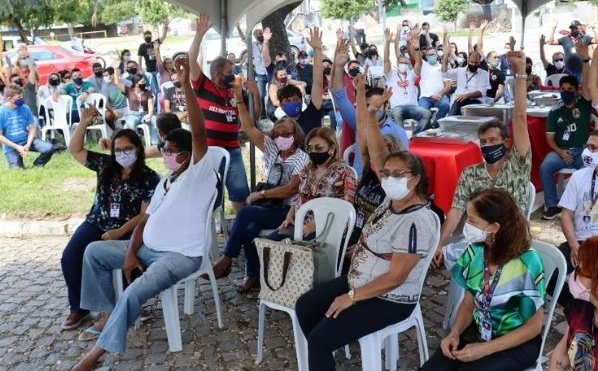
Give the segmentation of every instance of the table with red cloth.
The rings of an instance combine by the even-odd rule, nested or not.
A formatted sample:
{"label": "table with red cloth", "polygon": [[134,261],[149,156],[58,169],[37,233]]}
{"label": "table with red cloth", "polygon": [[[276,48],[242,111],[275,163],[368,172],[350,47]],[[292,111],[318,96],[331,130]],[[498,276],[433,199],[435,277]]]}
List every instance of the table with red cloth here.
{"label": "table with red cloth", "polygon": [[416,141],[410,143],[409,151],[421,158],[426,168],[429,179],[429,193],[434,193],[434,203],[447,214],[452,205],[453,198],[461,173],[465,167],[482,162],[482,155],[479,146],[472,142],[465,144],[445,144]]}
{"label": "table with red cloth", "polygon": [[531,180],[538,192],[542,191],[543,188],[540,176],[540,166],[546,156],[551,150],[551,149],[546,140],[546,129],[547,117],[542,117],[532,116],[528,114],[527,119],[528,131],[531,143],[532,165],[531,176]]}

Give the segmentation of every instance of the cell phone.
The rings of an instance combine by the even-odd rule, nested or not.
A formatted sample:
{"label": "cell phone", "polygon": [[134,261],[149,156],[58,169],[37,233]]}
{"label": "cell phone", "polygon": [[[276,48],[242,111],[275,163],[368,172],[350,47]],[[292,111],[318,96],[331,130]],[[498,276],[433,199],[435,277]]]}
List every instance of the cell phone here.
{"label": "cell phone", "polygon": [[131,279],[130,284],[132,284],[137,278],[141,277],[144,272],[145,271],[137,267],[136,267],[132,270],[131,275]]}

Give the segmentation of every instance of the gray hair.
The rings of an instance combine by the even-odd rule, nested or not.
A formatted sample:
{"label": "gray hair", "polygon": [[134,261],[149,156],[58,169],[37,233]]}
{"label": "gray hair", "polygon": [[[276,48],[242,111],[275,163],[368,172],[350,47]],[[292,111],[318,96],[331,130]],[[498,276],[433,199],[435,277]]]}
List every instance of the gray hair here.
{"label": "gray hair", "polygon": [[215,77],[215,76],[218,72],[222,72],[222,71],[227,64],[232,65],[232,62],[226,58],[222,57],[218,57],[212,61],[210,67],[210,77],[213,81]]}

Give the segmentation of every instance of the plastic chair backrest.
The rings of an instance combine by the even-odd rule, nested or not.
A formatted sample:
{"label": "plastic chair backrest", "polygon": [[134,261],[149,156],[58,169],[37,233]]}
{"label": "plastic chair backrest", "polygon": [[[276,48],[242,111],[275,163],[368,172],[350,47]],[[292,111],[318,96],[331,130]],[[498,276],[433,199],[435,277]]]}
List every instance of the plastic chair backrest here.
{"label": "plastic chair backrest", "polygon": [[212,239],[214,235],[212,231],[214,221],[212,215],[214,207],[219,192],[215,191],[212,196],[206,217],[206,223],[204,227],[205,248],[203,252],[203,258],[199,270],[204,270],[209,266],[211,270],[210,249],[212,245]]}
{"label": "plastic chair backrest", "polygon": [[354,156],[355,152],[356,144],[352,144],[346,148],[343,154],[343,160],[348,166],[352,166],[351,158],[351,154],[353,154]]}
{"label": "plastic chair backrest", "polygon": [[72,97],[68,95],[59,95],[58,102],[54,102],[53,107],[54,112],[53,123],[54,126],[58,126],[63,125],[68,127],[71,120]]}
{"label": "plastic chair backrest", "polygon": [[555,270],[558,270],[558,276],[552,296],[548,302],[548,312],[544,319],[544,324],[542,332],[542,341],[539,356],[537,362],[541,362],[544,347],[547,336],[550,329],[551,320],[557,303],[557,299],[560,294],[566,279],[566,261],[562,253],[553,245],[534,239],[532,242],[532,246],[540,255],[543,261],[545,282],[548,283],[555,272]]}
{"label": "plastic chair backrest", "polygon": [[[316,227],[316,236],[321,235],[326,224],[326,221],[329,213],[333,214],[330,229],[324,241],[330,248],[334,248],[336,252],[335,262],[339,262],[339,256],[344,255],[348,242],[355,224],[356,214],[353,205],[345,200],[327,197],[320,197],[311,200],[302,205],[296,213],[295,218],[294,239],[298,241],[303,240],[303,221],[308,211],[313,211]],[[337,264],[335,277],[339,276],[341,268]],[[339,248],[344,236],[346,235],[342,249]]]}
{"label": "plastic chair backrest", "polygon": [[[223,190],[225,185],[230,162],[230,156],[229,152],[225,149],[221,147],[213,146],[208,146],[208,153],[211,157],[213,169],[219,174],[221,178],[222,188],[219,192],[220,196],[216,203],[219,206],[223,205],[224,201],[224,194]],[[224,160],[224,172],[221,171],[221,167]]]}
{"label": "plastic chair backrest", "polygon": [[530,180],[528,187],[528,203],[526,209],[526,218],[529,222],[535,201],[536,193],[536,189],[533,183]]}
{"label": "plastic chair backrest", "polygon": [[107,100],[105,96],[103,94],[99,93],[90,93],[87,98],[86,102],[94,106],[100,113],[103,119],[104,119],[106,104]]}
{"label": "plastic chair backrest", "polygon": [[428,254],[424,259],[424,268],[422,274],[422,278],[419,282],[418,292],[421,299],[421,294],[425,280],[426,275],[427,277],[427,272],[431,264],[431,262],[435,254],[436,248],[438,246],[440,239],[440,232],[441,226],[440,221],[437,215],[431,211],[433,213],[436,226],[433,230],[435,232],[431,247],[432,246]]}
{"label": "plastic chair backrest", "polygon": [[553,86],[557,87],[559,86],[559,82],[562,77],[567,76],[567,74],[552,74],[554,75],[547,76],[545,81],[545,85],[548,86]]}

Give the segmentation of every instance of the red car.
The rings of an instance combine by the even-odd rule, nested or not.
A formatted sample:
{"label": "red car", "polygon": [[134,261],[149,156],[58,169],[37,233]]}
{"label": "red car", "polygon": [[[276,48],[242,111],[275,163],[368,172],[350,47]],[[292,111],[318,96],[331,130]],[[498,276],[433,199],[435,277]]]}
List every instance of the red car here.
{"label": "red car", "polygon": [[[93,54],[85,54],[70,50],[58,45],[28,45],[27,48],[31,57],[36,63],[40,79],[39,84],[42,85],[47,83],[50,74],[54,72],[58,72],[62,70],[71,70],[76,67],[80,69],[85,79],[93,73],[92,65],[97,60]],[[18,57],[17,48],[2,54],[4,59],[9,58],[14,66]]]}

